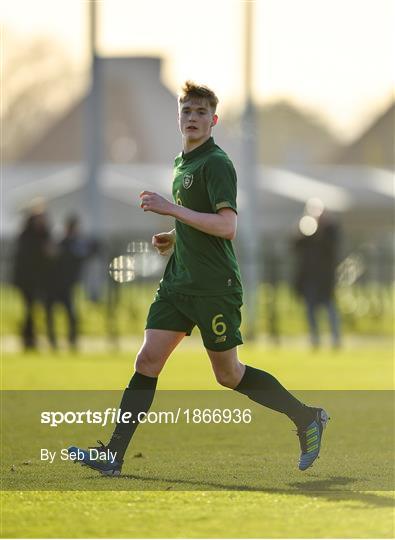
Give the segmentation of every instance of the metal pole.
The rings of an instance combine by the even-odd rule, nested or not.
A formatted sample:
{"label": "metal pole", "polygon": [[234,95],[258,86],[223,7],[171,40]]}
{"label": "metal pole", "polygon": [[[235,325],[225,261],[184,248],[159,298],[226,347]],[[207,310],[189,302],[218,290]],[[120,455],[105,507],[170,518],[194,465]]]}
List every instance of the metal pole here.
{"label": "metal pole", "polygon": [[254,1],[245,1],[245,8],[244,80],[245,96],[245,103],[242,118],[242,180],[247,203],[246,207],[241,216],[241,226],[243,237],[244,266],[243,270],[245,289],[245,298],[247,327],[247,339],[253,340],[256,336],[258,278],[258,243],[260,226],[256,225],[260,218],[257,207],[256,170],[256,137],[255,110],[252,93],[253,70],[252,66],[253,54],[253,21]]}
{"label": "metal pole", "polygon": [[102,201],[99,182],[101,169],[102,141],[102,119],[101,80],[102,62],[96,51],[96,31],[97,23],[96,0],[90,0],[88,4],[89,30],[89,42],[91,57],[91,75],[90,88],[86,98],[85,123],[85,148],[86,180],[82,194],[82,200],[85,214],[83,221],[87,234],[100,248],[95,256],[90,259],[85,272],[88,288],[88,295],[96,301],[101,298],[107,277],[105,268],[107,263],[104,251],[105,229],[103,222]]}
{"label": "metal pole", "polygon": [[86,222],[87,232],[94,237],[100,237],[103,231],[101,216],[101,206],[100,189],[98,183],[100,171],[101,149],[102,144],[101,131],[101,63],[96,51],[96,1],[91,1],[88,3],[89,9],[89,39],[91,55],[91,83],[90,90],[87,96],[86,108],[85,148],[86,156],[87,178],[85,186],[85,194]]}

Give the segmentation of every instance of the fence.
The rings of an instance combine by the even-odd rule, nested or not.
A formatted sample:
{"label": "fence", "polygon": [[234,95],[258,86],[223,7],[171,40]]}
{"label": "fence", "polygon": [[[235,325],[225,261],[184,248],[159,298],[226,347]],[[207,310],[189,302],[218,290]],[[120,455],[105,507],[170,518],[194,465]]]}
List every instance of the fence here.
{"label": "fence", "polygon": [[[160,269],[154,277],[137,279],[127,283],[116,283],[108,274],[109,261],[116,255],[124,252],[128,242],[126,237],[116,237],[109,242],[93,272],[85,274],[84,285],[76,289],[76,300],[80,322],[80,333],[89,336],[105,336],[115,347],[121,336],[142,333],[148,308],[152,300],[160,278]],[[392,252],[379,245],[349,244],[343,251],[342,259],[338,267],[338,284],[336,294],[344,333],[376,335],[391,335],[393,328],[393,265]],[[307,331],[303,307],[292,289],[293,266],[287,239],[272,239],[263,239],[258,257],[260,264],[260,284],[257,292],[258,312],[257,330],[277,343],[283,337],[303,334]],[[11,242],[3,242],[1,273],[2,287],[2,335],[17,334],[22,318],[22,306],[19,293],[10,283],[13,247]],[[64,315],[57,309],[56,324],[60,335],[66,335]],[[44,317],[37,305],[40,332],[44,333]]]}

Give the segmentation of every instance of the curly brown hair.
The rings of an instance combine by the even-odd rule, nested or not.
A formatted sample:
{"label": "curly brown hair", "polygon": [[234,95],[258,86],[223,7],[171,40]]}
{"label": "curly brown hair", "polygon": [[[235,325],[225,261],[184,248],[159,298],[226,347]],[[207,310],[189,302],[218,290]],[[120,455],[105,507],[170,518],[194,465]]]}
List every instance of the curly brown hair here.
{"label": "curly brown hair", "polygon": [[218,102],[219,101],[213,90],[204,85],[199,85],[189,80],[184,83],[184,84],[178,97],[178,104],[184,103],[192,98],[206,99],[208,101],[211,108],[215,112]]}

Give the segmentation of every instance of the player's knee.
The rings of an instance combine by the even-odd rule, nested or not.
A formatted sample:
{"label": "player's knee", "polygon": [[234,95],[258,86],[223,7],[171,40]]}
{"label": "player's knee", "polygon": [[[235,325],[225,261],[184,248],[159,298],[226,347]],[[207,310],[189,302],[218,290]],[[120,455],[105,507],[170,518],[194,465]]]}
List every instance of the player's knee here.
{"label": "player's knee", "polygon": [[163,363],[159,361],[150,354],[148,350],[143,349],[139,351],[136,357],[135,364],[135,370],[143,375],[151,377],[157,377],[160,373],[163,366]]}

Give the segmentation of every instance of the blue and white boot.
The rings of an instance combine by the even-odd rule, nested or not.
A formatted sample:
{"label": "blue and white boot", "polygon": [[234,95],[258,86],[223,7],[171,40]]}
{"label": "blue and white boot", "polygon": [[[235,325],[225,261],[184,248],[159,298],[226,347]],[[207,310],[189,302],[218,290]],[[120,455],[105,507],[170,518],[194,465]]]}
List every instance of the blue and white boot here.
{"label": "blue and white boot", "polygon": [[313,462],[318,458],[321,446],[323,432],[329,419],[328,413],[323,409],[318,408],[316,411],[316,417],[306,428],[297,428],[297,435],[299,439],[301,451],[299,462],[299,470],[303,471],[312,466]]}
{"label": "blue and white boot", "polygon": [[111,455],[107,447],[98,439],[99,447],[89,447],[87,451],[78,447],[72,446],[68,448],[69,455],[73,458],[75,463],[79,463],[83,466],[87,466],[94,470],[95,470],[106,476],[119,476],[121,472],[123,461],[118,461],[115,459],[115,455]]}

